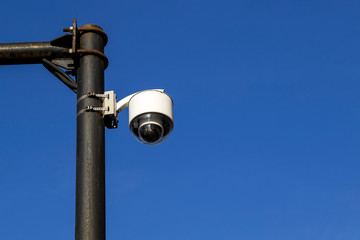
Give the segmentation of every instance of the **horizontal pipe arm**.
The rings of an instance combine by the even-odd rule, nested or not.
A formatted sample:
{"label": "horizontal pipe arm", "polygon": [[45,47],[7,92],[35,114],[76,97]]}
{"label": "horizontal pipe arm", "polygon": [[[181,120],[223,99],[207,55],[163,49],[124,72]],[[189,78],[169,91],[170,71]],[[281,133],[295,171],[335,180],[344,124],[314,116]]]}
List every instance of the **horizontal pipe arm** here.
{"label": "horizontal pipe arm", "polygon": [[0,65],[28,64],[34,64],[41,63],[43,58],[51,59],[58,58],[65,58],[70,56],[69,49],[61,47],[51,45],[51,42],[24,42],[22,43],[0,43]]}

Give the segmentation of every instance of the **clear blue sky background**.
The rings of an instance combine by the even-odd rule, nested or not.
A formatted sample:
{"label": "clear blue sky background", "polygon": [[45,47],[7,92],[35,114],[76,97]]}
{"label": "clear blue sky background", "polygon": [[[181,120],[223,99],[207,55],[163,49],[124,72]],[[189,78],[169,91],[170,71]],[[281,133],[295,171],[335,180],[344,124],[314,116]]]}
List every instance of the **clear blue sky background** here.
{"label": "clear blue sky background", "polygon": [[[174,99],[175,128],[169,139],[159,146],[146,146],[137,142],[128,129],[127,111],[119,115],[119,129],[106,131],[106,147],[107,239],[138,240],[308,240],[360,240],[360,110],[360,53],[360,2],[323,0],[312,1],[196,0],[138,0],[22,1],[1,1],[0,8],[2,22],[0,42],[47,41],[62,35],[62,28],[70,26],[74,16],[80,25],[94,23],[102,26],[110,38],[105,51],[111,63],[106,71],[106,90],[115,90],[119,98],[142,89],[164,88]],[[76,96],[40,65],[1,66],[0,163],[0,239],[13,240],[23,239],[54,240],[74,239],[75,193],[75,156]]]}

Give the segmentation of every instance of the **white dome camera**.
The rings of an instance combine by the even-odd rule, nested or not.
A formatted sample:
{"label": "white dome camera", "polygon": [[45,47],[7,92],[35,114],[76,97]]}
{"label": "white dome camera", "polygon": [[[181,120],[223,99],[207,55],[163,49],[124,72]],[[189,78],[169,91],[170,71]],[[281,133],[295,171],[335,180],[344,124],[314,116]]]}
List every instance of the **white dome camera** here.
{"label": "white dome camera", "polygon": [[131,98],[129,102],[129,125],[130,129],[138,141],[139,141],[145,144],[154,145],[162,142],[168,137],[174,126],[173,121],[173,104],[172,99],[168,95],[163,92],[154,90],[149,90],[137,93],[133,96]]}
{"label": "white dome camera", "polygon": [[[110,128],[117,128],[117,120],[116,118],[117,114],[127,107],[129,108],[129,127],[136,139],[142,143],[149,145],[155,145],[164,141],[169,135],[174,127],[173,116],[173,102],[170,96],[165,93],[163,89],[154,89],[150,90],[146,90],[138,92],[128,96],[116,103],[116,115],[114,110],[109,112],[110,119],[109,124]],[[112,95],[108,99],[116,99],[116,95],[112,92],[105,92]]]}

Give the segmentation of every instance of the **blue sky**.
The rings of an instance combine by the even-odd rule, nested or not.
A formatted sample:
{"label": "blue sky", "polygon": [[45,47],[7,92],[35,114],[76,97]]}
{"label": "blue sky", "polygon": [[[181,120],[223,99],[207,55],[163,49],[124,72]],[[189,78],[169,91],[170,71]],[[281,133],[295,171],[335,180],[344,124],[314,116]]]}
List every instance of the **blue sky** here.
{"label": "blue sky", "polygon": [[[360,106],[359,1],[289,1],[181,0],[63,1],[1,1],[0,10],[3,23],[0,42],[48,41],[62,35],[62,28],[71,26],[73,16],[78,19],[79,26],[90,23],[99,24],[110,37],[105,51],[110,63],[105,73],[107,90],[114,90],[120,98],[137,91],[150,88],[164,88],[174,99],[175,128],[170,137],[160,145],[148,146],[138,143],[128,129],[127,111],[119,115],[119,129],[106,131],[106,169],[107,239],[188,240],[214,239],[233,240],[354,240],[360,239],[360,149]],[[1,239],[74,239],[75,210],[76,96],[40,65],[23,66],[0,66],[1,76],[0,82],[2,109],[0,116],[0,227]]]}

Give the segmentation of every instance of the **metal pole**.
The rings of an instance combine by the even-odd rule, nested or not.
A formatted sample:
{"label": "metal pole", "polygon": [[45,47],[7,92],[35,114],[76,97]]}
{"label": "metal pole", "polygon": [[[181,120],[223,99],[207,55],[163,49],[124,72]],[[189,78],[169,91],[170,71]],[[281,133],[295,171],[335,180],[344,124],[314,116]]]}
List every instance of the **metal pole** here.
{"label": "metal pole", "polygon": [[[102,94],[104,93],[104,61],[97,55],[89,53],[80,56],[77,74],[77,96],[78,100],[77,107],[77,152],[76,175],[76,205],[75,228],[75,240],[105,240],[105,135],[104,122],[101,113],[93,111],[83,111],[87,106],[102,107],[102,100],[98,98],[92,97],[80,98],[91,92]],[[104,52],[105,39],[96,31],[84,31],[80,33],[80,49],[88,49]],[[98,25],[89,24],[82,27],[95,27],[101,29]]]}

